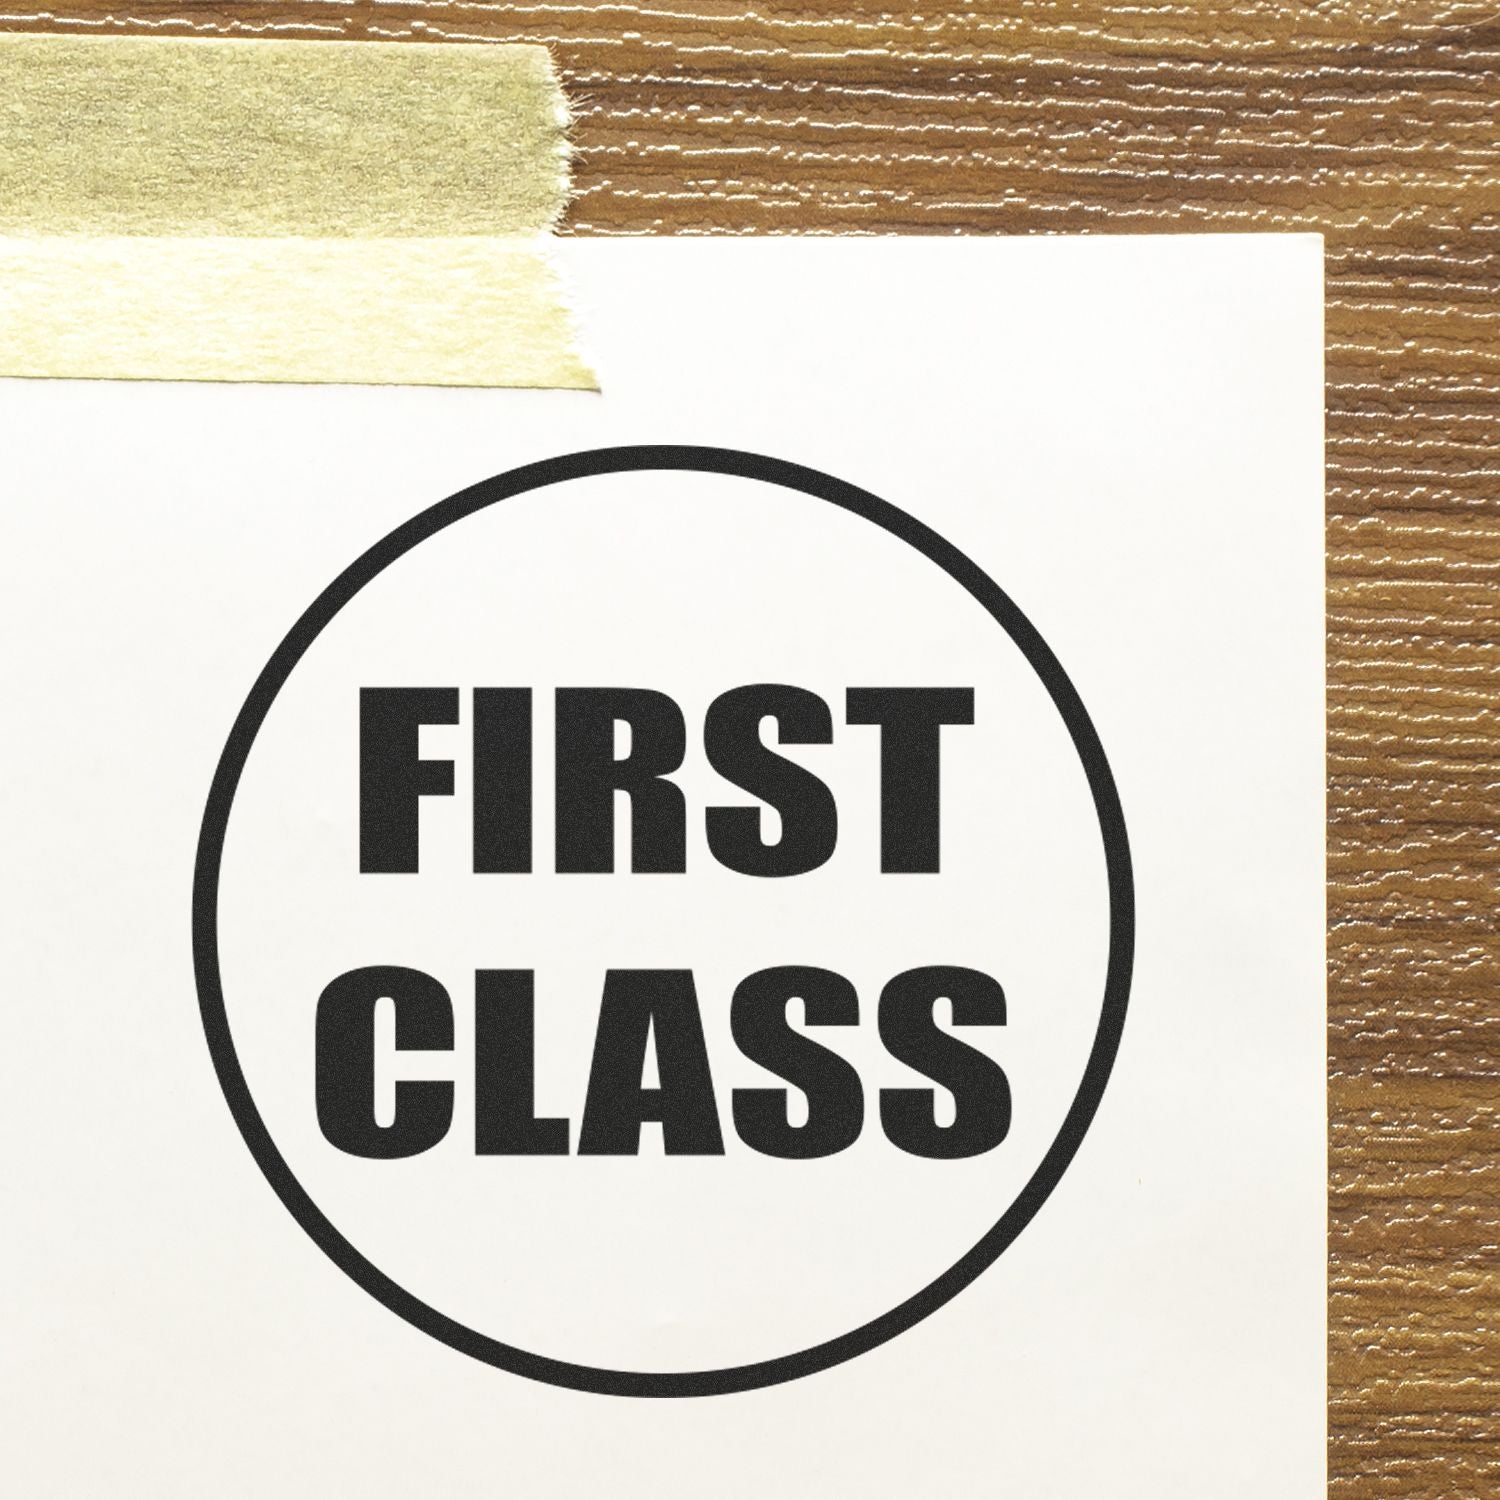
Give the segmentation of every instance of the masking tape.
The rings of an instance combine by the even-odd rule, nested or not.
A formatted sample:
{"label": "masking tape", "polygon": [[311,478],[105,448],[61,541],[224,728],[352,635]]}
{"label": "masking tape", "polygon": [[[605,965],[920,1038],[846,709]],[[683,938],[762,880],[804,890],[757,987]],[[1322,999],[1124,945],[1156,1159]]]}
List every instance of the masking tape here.
{"label": "masking tape", "polygon": [[591,389],[596,381],[575,350],[572,324],[544,250],[533,238],[392,239],[46,237],[0,239],[0,367],[10,374],[42,377],[518,386]]}
{"label": "masking tape", "polygon": [[566,103],[546,49],[520,45],[342,43],[0,35],[0,374],[74,377],[595,387],[545,247],[567,197]]}

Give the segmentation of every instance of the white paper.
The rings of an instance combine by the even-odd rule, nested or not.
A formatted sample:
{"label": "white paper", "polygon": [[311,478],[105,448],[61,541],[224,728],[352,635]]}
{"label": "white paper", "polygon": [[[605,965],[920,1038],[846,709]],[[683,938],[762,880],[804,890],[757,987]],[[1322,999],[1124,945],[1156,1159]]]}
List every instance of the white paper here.
{"label": "white paper", "polygon": [[[0,1406],[11,1483],[26,1496],[484,1495],[1321,1495],[1324,1487],[1325,1235],[1321,243],[1314,237],[570,242],[565,249],[604,394],[0,382],[7,723],[2,769],[9,992],[0,1099],[7,1150]],[[194,857],[216,763],[254,680],[299,616],[370,545],[445,497],[523,464],[617,444],[708,445],[802,464],[899,507],[985,572],[1042,635],[1086,709],[1119,794],[1133,867],[1134,963],[1118,1056],[1076,1155],[1017,1237],[949,1301],[850,1358],[754,1389],[673,1399],[568,1389],[463,1354],[345,1275],[276,1196],[236,1124],[205,1041],[191,951]],[[479,510],[407,551],[338,611],[288,676],[247,754],[224,844],[217,935],[228,1029],[259,1115],[304,1192],[378,1272],[467,1330],[578,1368],[669,1375],[771,1362],[866,1326],[947,1272],[1022,1192],[1066,1117],[1095,1039],[1110,942],[1110,875],[1095,805],[1067,726],[1011,638],[949,572],[869,518],[756,478],[650,470],[567,481]],[[553,688],[568,685],[656,688],[683,710],[684,873],[631,873],[627,819],[616,817],[613,875],[554,871]],[[694,970],[724,1154],[668,1155],[653,1123],[635,1156],[578,1155],[603,973],[611,967]],[[422,967],[451,992],[454,1048],[392,1055],[388,1015],[376,1020],[375,1124],[390,1125],[392,1077],[456,1081],[452,1130],[408,1159],[363,1160],[332,1144],[313,1104],[318,990],[341,971],[379,963]],[[809,873],[767,880],[724,868],[706,844],[704,807],[757,805],[706,765],[702,731],[715,695],[747,683],[797,684],[829,705],[833,741],[785,750],[825,780],[838,804],[838,847]],[[880,1045],[876,1001],[898,970],[941,962],[990,973],[1005,987],[1005,1028],[954,1028],[1007,1072],[1013,1108],[1005,1140],[963,1161],[913,1155],[884,1130],[878,1091],[924,1084]],[[756,968],[797,963],[837,970],[858,991],[858,1025],[807,1029],[864,1080],[859,1140],[815,1162],[770,1157],[736,1132],[732,1090],[787,1085],[735,1051],[728,996]],[[359,686],[458,686],[460,723],[421,728],[419,755],[454,764],[454,795],[421,798],[419,875],[359,873]],[[849,686],[972,686],[975,722],[942,728],[941,872],[882,872],[880,730],[845,722]],[[535,969],[537,1113],[570,1120],[568,1155],[479,1155],[474,1148],[473,971]],[[476,875],[471,862],[474,687],[535,689],[533,873]]]}

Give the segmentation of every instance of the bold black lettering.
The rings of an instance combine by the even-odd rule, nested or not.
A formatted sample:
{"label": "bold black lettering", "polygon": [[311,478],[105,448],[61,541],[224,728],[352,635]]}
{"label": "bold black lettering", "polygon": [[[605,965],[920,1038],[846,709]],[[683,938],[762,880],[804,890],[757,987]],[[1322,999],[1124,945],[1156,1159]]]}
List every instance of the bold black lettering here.
{"label": "bold black lettering", "polygon": [[[614,793],[623,789],[631,799],[632,870],[641,873],[682,873],[685,869],[685,800],[679,787],[663,778],[680,767],[687,742],[682,712],[669,696],[652,690],[620,688],[559,688],[556,695],[556,871],[563,873],[608,873],[614,869]],[[630,754],[618,761],[613,753],[616,720],[628,722],[631,735]]]}
{"label": "bold black lettering", "polygon": [[476,873],[529,873],[532,868],[532,698],[530,689],[482,687],[473,690],[473,866]]}
{"label": "bold black lettering", "polygon": [[534,972],[527,970],[479,970],[475,980],[475,1151],[481,1155],[567,1155],[569,1148],[569,1121],[565,1118],[535,1117],[535,1055]]}
{"label": "bold black lettering", "polygon": [[932,1089],[887,1088],[880,1091],[880,1115],[887,1137],[901,1149],[923,1158],[956,1159],[982,1154],[1005,1140],[1011,1121],[1011,1092],[1005,1073],[995,1061],[938,1027],[933,1015],[934,1002],[946,996],[951,1002],[954,1026],[1003,1025],[1007,1017],[1003,988],[990,976],[966,967],[931,966],[909,970],[892,978],[881,994],[878,1017],[880,1037],[891,1055],[952,1092],[957,1110],[952,1126],[937,1125]]}
{"label": "bold black lettering", "polygon": [[770,750],[759,737],[763,719],[775,719],[781,744],[829,744],[832,739],[832,718],[828,706],[816,693],[783,684],[757,684],[730,689],[712,701],[705,719],[704,740],[708,761],[719,774],[776,809],[782,822],[778,843],[766,845],[761,838],[762,811],[755,807],[709,807],[705,815],[709,848],[721,865],[750,876],[780,877],[804,874],[828,861],[837,841],[837,808],[829,788],[810,771]]}
{"label": "bold black lettering", "polygon": [[431,1148],[445,1136],[451,1123],[454,1088],[452,1082],[436,1080],[398,1080],[395,1085],[395,1115],[389,1127],[377,1124],[374,1107],[374,1014],[378,1000],[390,998],[395,1011],[395,1045],[398,1050],[449,1051],[454,1047],[454,1022],[450,998],[440,982],[419,970],[391,966],[376,966],[351,970],[328,984],[319,999],[316,1012],[315,1091],[318,1122],[325,1138],[338,1149],[355,1156],[379,1159],[406,1158]]}
{"label": "bold black lettering", "polygon": [[[691,970],[609,970],[606,976],[578,1149],[580,1155],[637,1155],[642,1122],[660,1121],[665,1150],[668,1155],[721,1155],[724,1150],[708,1057]],[[651,1089],[641,1087],[648,1039],[654,1042],[660,1087]]]}
{"label": "bold black lettering", "polygon": [[360,701],[360,873],[416,873],[418,869],[419,800],[422,796],[454,794],[454,769],[451,761],[422,760],[419,755],[419,731],[422,724],[457,724],[460,700],[457,688],[361,688]]}
{"label": "bold black lettering", "polygon": [[807,1096],[809,1118],[799,1127],[789,1123],[787,1090],[768,1088],[736,1088],[732,1097],[735,1127],[746,1144],[765,1155],[789,1159],[807,1159],[832,1155],[851,1145],[861,1133],[864,1111],[863,1091],[858,1072],[849,1062],[791,1027],[786,1007],[792,998],[802,998],[807,1026],[857,1026],[860,1001],[853,985],[835,972],[815,967],[789,966],[766,969],[749,976],[736,988],[731,1005],[731,1029],[737,1045],[745,1056],[793,1084]]}
{"label": "bold black lettering", "polygon": [[845,713],[849,724],[878,724],[881,729],[881,867],[883,873],[936,873],[939,869],[940,823],[940,728],[944,725],[966,725],[974,723],[974,690],[970,688],[892,688],[848,688]]}

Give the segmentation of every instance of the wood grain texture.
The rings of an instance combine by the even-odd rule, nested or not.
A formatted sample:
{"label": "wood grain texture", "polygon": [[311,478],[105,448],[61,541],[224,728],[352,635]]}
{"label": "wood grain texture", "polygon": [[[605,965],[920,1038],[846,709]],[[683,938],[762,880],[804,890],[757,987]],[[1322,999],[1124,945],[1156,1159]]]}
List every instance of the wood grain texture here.
{"label": "wood grain texture", "polygon": [[897,12],[848,0],[748,4],[748,0],[555,0],[530,4],[340,0],[74,0],[57,8],[0,0],[1,26],[39,29],[366,38],[540,40],[553,45],[578,114],[574,232],[1320,230],[1327,234],[1330,1082],[1330,1495],[1341,1498],[1500,1495],[1500,944],[1496,936],[1500,754],[1495,698],[1500,662],[1500,7],[1470,0],[1250,0],[1232,7],[1176,1],[1018,0]]}

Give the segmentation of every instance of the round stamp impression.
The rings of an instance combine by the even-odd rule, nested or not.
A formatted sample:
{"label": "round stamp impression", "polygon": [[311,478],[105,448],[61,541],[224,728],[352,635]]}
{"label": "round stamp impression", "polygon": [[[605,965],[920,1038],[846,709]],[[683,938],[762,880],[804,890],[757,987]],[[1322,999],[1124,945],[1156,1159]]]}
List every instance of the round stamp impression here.
{"label": "round stamp impression", "polygon": [[625,1396],[697,1396],[758,1388],[821,1371],[876,1347],[935,1312],[995,1262],[1058,1186],[1094,1117],[1121,1039],[1133,962],[1133,888],[1125,821],[1106,755],[1083,702],[1041,634],[987,572],[922,521],[862,489],[791,462],[712,447],[619,447],[574,454],[512,471],[431,506],[356,559],[297,620],[252,687],[225,744],[203,816],[194,885],[193,950],[204,1029],[225,1098],[258,1165],[303,1229],[351,1279],[418,1329],[497,1368],[564,1387]]}

